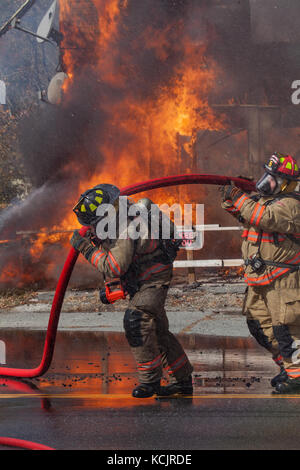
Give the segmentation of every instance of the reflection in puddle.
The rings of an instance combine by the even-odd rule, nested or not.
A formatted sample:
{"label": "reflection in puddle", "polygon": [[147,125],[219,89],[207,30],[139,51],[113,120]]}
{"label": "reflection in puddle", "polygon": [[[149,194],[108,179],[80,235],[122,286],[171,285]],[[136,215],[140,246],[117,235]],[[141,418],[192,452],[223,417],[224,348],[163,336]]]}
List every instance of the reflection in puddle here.
{"label": "reflection in puddle", "polygon": [[[131,390],[137,383],[136,365],[123,333],[81,332],[64,332],[58,332],[53,361],[47,374],[30,382],[36,385],[40,393],[58,396],[60,394],[79,397],[81,405],[86,406],[92,402],[93,406],[108,407],[112,405],[119,407],[153,403],[153,401],[131,399]],[[180,340],[194,368],[194,395],[234,393],[252,394],[257,393],[270,393],[269,379],[278,372],[270,357],[251,338],[203,337],[199,335],[182,335]],[[7,353],[7,367],[33,368],[39,365],[42,355],[45,333],[38,331],[12,330],[0,330],[0,339],[5,342]],[[0,383],[0,393],[7,393],[8,389],[13,391],[13,384],[5,383],[4,378]],[[22,389],[15,387],[16,392],[21,393]]]}
{"label": "reflection in puddle", "polygon": [[[10,391],[19,392],[19,394],[33,395],[40,396],[41,392],[38,386],[31,382],[23,380],[11,378],[0,378],[0,387],[5,388],[5,392]],[[41,403],[41,408],[46,411],[49,411],[51,408],[51,403],[49,399],[45,397],[40,397]]]}

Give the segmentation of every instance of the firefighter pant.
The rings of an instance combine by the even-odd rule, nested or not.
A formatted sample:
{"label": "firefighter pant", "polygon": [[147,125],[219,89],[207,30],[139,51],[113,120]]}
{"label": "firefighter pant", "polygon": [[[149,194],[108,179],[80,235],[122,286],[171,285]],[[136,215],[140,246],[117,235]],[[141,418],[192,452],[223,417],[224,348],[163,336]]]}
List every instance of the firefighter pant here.
{"label": "firefighter pant", "polygon": [[265,347],[272,354],[273,358],[279,365],[283,364],[289,376],[292,378],[300,377],[300,355],[298,351],[300,352],[300,301],[299,272],[297,271],[274,281],[272,284],[265,286],[249,286],[246,297],[244,310],[247,318],[247,322],[250,332],[261,346]]}
{"label": "firefighter pant", "polygon": [[148,383],[160,380],[163,374],[163,367],[168,375],[170,383],[173,383],[185,379],[191,374],[193,369],[182,347],[176,338],[169,330],[169,324],[164,307],[169,285],[147,285],[142,286],[130,301],[124,317],[124,327],[127,340],[137,363],[138,373],[140,383]]}

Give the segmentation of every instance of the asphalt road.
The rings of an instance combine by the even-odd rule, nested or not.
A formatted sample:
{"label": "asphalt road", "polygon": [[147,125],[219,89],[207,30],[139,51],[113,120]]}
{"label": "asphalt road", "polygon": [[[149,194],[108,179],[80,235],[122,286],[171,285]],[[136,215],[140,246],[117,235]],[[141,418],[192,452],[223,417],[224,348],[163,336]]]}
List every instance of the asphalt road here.
{"label": "asphalt road", "polygon": [[[39,379],[28,380],[0,379],[0,435],[38,442],[57,449],[114,450],[144,450],[261,449],[300,449],[300,397],[280,397],[272,395],[269,380],[276,372],[276,368],[266,353],[249,338],[207,337],[189,334],[178,336],[194,366],[194,397],[162,399],[153,398],[140,400],[131,397],[131,389],[137,383],[135,365],[123,334],[113,333],[59,331],[53,362],[47,374]],[[7,365],[13,367],[34,367],[40,362],[45,332],[1,329],[0,333],[7,346]]]}

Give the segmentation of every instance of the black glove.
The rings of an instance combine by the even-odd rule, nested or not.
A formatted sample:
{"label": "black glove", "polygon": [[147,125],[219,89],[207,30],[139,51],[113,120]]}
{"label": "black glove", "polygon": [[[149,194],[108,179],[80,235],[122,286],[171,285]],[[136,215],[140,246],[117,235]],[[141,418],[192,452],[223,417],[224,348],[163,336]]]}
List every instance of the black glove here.
{"label": "black glove", "polygon": [[230,200],[233,202],[235,202],[240,196],[244,194],[244,192],[243,191],[232,184],[229,185],[221,186],[220,191],[223,203],[224,201]]}
{"label": "black glove", "polygon": [[86,256],[87,252],[91,251],[89,250],[94,250],[95,247],[94,247],[89,239],[90,238],[83,237],[80,235],[78,230],[75,230],[71,239],[70,242],[74,249],[80,252]]}

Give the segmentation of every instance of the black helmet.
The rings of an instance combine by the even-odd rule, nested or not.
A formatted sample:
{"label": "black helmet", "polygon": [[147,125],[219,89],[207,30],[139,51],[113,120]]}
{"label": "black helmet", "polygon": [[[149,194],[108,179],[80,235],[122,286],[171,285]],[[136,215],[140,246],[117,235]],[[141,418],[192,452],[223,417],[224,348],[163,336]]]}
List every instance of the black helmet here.
{"label": "black helmet", "polygon": [[73,209],[81,225],[88,226],[96,224],[100,219],[96,214],[98,207],[103,204],[114,204],[118,198],[120,194],[120,190],[116,186],[109,184],[100,184],[82,194],[77,204]]}

